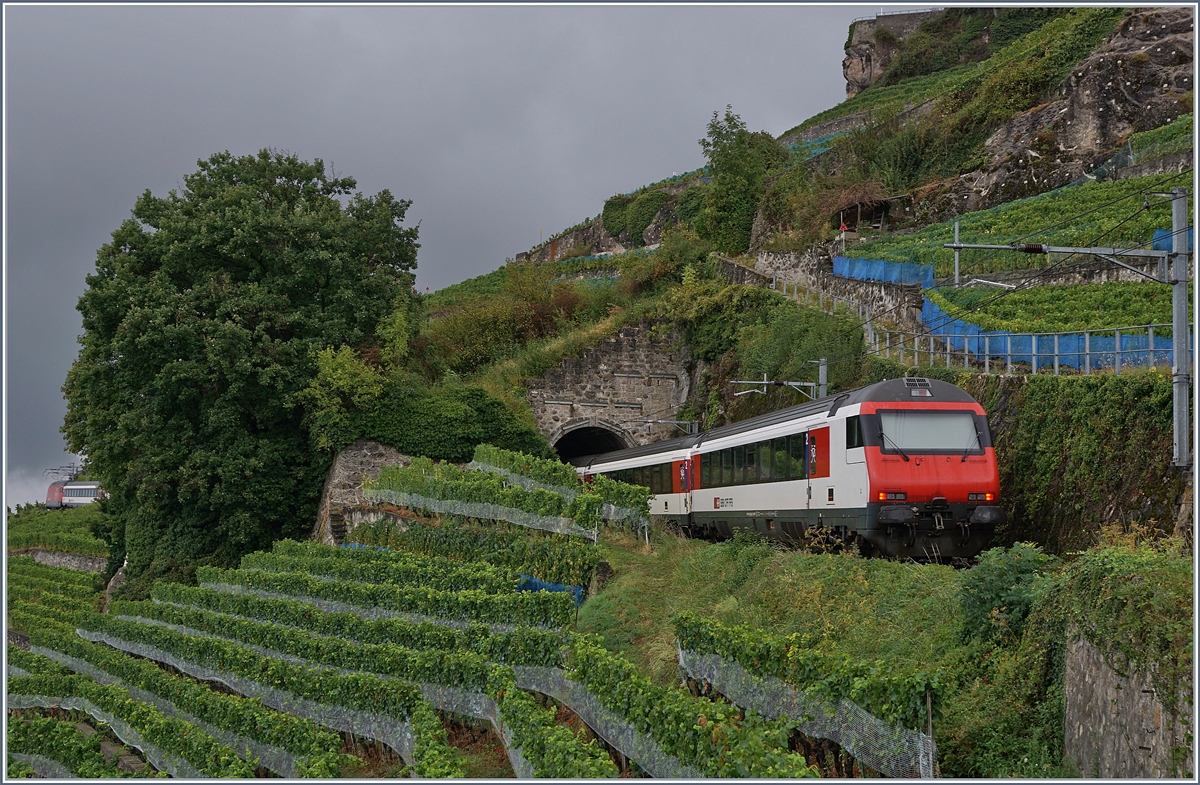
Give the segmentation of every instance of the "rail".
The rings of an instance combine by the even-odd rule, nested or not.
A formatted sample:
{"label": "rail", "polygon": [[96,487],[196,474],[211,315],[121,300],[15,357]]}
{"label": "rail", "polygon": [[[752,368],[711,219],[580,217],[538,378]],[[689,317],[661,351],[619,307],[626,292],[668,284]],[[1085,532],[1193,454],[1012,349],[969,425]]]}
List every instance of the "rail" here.
{"label": "rail", "polygon": [[[1090,374],[1095,371],[1123,372],[1158,367],[1172,367],[1173,355],[1169,324],[1151,324],[1107,329],[1049,333],[970,334],[915,332],[880,329],[868,343],[876,354],[912,366],[974,367],[990,374],[994,365],[1011,375],[1015,364],[1035,375],[1044,369],[1060,376],[1064,372]],[[1189,356],[1195,358],[1194,331]]]}

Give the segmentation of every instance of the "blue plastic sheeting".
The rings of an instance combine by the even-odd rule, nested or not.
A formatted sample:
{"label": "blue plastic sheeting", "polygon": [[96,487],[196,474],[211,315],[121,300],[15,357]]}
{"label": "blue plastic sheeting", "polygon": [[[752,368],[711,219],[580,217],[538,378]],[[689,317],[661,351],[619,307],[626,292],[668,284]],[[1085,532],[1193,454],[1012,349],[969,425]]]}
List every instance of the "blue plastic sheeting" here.
{"label": "blue plastic sheeting", "polygon": [[[1174,250],[1172,231],[1165,229],[1156,229],[1153,236],[1152,249],[1158,251],[1166,251],[1170,252]],[[1188,252],[1193,252],[1193,228],[1189,226],[1187,248]]]}
{"label": "blue plastic sheeting", "polygon": [[[925,298],[921,318],[933,334],[942,338],[950,344],[951,352],[962,352],[964,348],[978,359],[988,355],[995,362],[1010,362],[1034,365],[1036,352],[1036,367],[1053,369],[1055,362],[1055,334],[1020,334],[1003,331],[983,331],[978,325],[951,318],[936,304]],[[1158,333],[1154,335],[1152,348],[1148,331],[1141,329],[1137,332],[1121,334],[1119,359],[1115,333],[1111,331],[1092,331],[1086,339],[1083,332],[1058,334],[1058,362],[1060,366],[1082,369],[1090,366],[1091,370],[1114,369],[1119,361],[1122,368],[1168,366],[1173,362],[1172,337]]]}
{"label": "blue plastic sheeting", "polygon": [[934,266],[845,257],[834,256],[834,275],[862,280],[876,280],[902,284],[918,284],[923,289],[934,288]]}
{"label": "blue plastic sheeting", "polygon": [[533,591],[544,590],[554,592],[570,592],[573,596],[577,607],[583,603],[584,597],[584,587],[546,582],[531,576],[522,574],[518,584],[518,591]]}
{"label": "blue plastic sheeting", "polygon": [[[573,595],[576,606],[581,605],[584,599],[584,587],[546,582],[529,575],[522,574],[519,579],[517,591],[533,591],[544,590],[554,592],[569,592]],[[363,549],[389,551],[394,550],[383,546],[371,546],[357,543],[343,542],[341,547],[349,549]]]}

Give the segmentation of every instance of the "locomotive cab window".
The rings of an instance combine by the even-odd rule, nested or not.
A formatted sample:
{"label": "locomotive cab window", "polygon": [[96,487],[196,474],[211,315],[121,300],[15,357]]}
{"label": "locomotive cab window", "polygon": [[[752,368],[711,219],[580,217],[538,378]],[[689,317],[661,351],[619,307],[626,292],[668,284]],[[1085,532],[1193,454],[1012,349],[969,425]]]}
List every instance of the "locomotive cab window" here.
{"label": "locomotive cab window", "polygon": [[968,411],[901,410],[901,411],[879,411],[882,452],[894,454],[899,452],[979,454],[983,452],[973,413]]}

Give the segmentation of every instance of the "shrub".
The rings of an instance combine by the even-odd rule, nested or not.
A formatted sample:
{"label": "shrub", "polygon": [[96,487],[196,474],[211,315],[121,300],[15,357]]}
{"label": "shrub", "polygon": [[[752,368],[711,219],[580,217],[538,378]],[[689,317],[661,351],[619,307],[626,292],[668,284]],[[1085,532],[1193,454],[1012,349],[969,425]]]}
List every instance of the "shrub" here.
{"label": "shrub", "polygon": [[626,227],[631,245],[638,247],[644,245],[643,233],[650,226],[661,207],[667,202],[667,195],[659,191],[651,191],[642,194],[629,204],[626,210]]}
{"label": "shrub", "polygon": [[1054,557],[1046,554],[1037,546],[1027,543],[1017,543],[1009,549],[994,548],[982,553],[977,566],[964,573],[960,598],[963,616],[963,639],[974,639],[1012,641],[1019,640],[1024,622],[1035,600],[1035,581],[1056,561]]}
{"label": "shrub", "polygon": [[633,197],[624,195],[616,195],[607,199],[604,205],[601,217],[603,227],[611,236],[616,237],[627,228],[627,219],[626,215],[628,206],[634,201]]}

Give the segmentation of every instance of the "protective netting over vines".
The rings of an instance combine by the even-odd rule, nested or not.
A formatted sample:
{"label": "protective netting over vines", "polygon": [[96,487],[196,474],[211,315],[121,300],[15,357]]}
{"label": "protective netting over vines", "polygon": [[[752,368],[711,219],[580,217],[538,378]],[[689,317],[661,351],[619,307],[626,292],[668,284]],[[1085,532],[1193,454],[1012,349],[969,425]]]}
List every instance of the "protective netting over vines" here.
{"label": "protective netting over vines", "polygon": [[397,506],[434,513],[455,515],[482,520],[495,520],[504,521],[518,526],[563,534],[587,537],[594,542],[598,539],[598,530],[578,527],[572,519],[540,515],[489,503],[434,499],[416,494],[377,488],[366,488],[363,493],[368,500],[393,504]]}
{"label": "protective netting over vines", "polygon": [[181,710],[171,702],[151,692],[125,684],[118,678],[88,662],[44,647],[35,646],[30,650],[62,664],[76,672],[90,677],[102,684],[114,684],[127,690],[131,696],[137,700],[154,706],[166,715],[176,717],[197,726],[222,743],[234,749],[248,759],[252,757],[258,760],[260,765],[284,777],[294,777],[298,776],[295,756],[281,748],[261,743],[218,728]]}
{"label": "protective netting over vines", "polygon": [[619,750],[646,772],[657,778],[681,779],[686,778],[703,778],[702,774],[693,768],[682,764],[676,757],[664,753],[656,742],[607,709],[581,684],[566,678],[563,671],[557,668],[515,666],[516,682],[521,688],[547,695],[574,711],[591,729],[611,746]]}
{"label": "protective netting over vines", "polygon": [[[579,491],[568,487],[541,482],[524,476],[505,468],[492,465],[475,460],[467,466],[468,470],[483,471],[499,475],[507,482],[520,486],[528,490],[540,489],[559,494],[569,501],[575,497]],[[606,500],[601,509],[601,515],[604,521],[623,524],[639,529],[649,524],[647,516],[632,508],[615,505]]]}
{"label": "protective netting over vines", "polygon": [[42,755],[9,752],[12,758],[30,766],[39,777],[50,779],[72,779],[77,777],[71,771],[61,764]]}
{"label": "protective netting over vines", "polygon": [[158,770],[168,772],[172,777],[194,779],[203,778],[203,774],[182,758],[165,752],[155,745],[147,741],[128,723],[96,705],[86,698],[71,696],[21,695],[9,693],[6,697],[8,708],[59,708],[82,711],[101,722],[107,723],[117,737],[125,744],[140,750],[147,760]]}
{"label": "protective netting over vines", "polygon": [[106,644],[125,652],[169,665],[192,677],[205,681],[218,682],[243,695],[260,699],[266,706],[317,722],[330,728],[378,740],[392,749],[409,765],[413,765],[414,740],[410,722],[370,712],[316,702],[227,672],[215,670],[190,662],[158,648],[135,642],[122,640],[104,633],[80,629],[76,632],[85,639]]}
{"label": "protective netting over vines", "polygon": [[739,706],[752,708],[767,718],[785,716],[798,721],[797,729],[811,737],[828,739],[839,744],[861,762],[890,777],[933,777],[936,752],[932,736],[882,721],[852,702],[843,698],[834,706],[825,701],[809,697],[791,685],[775,677],[750,674],[738,663],[714,654],[704,654],[679,649],[679,664],[691,678],[708,682],[714,689]]}

